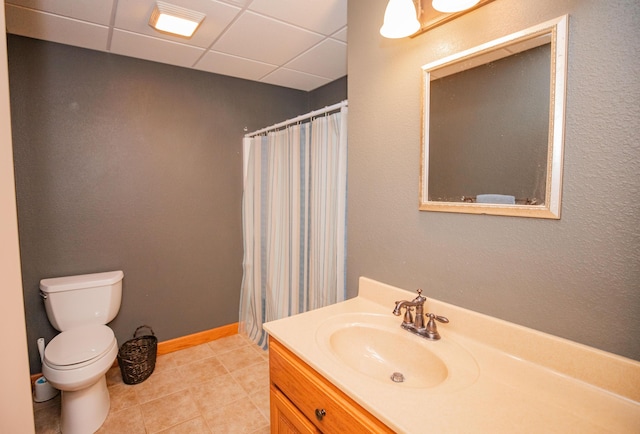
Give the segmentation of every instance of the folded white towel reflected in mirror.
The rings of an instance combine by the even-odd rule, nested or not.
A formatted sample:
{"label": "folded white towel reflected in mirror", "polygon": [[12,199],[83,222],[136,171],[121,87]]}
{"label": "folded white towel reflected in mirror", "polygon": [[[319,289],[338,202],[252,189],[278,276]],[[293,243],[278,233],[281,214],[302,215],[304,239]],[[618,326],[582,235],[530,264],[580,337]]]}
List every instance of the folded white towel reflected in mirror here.
{"label": "folded white towel reflected in mirror", "polygon": [[493,194],[482,194],[476,196],[476,203],[482,203],[503,204],[515,204],[515,197],[511,195]]}

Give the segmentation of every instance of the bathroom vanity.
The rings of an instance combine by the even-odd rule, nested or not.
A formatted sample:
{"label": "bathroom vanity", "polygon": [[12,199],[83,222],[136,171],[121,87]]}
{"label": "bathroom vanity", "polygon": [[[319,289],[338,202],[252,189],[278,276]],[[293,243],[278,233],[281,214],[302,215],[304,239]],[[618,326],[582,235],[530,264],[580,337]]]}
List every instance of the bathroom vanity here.
{"label": "bathroom vanity", "polygon": [[271,421],[272,432],[285,433],[347,432],[351,433],[492,432],[595,432],[640,433],[640,362],[629,359],[431,299],[426,294],[425,312],[447,317],[451,323],[439,324],[440,340],[430,341],[400,328],[402,318],[391,314],[396,301],[412,299],[416,294],[361,277],[358,297],[341,303],[265,324],[270,336]]}

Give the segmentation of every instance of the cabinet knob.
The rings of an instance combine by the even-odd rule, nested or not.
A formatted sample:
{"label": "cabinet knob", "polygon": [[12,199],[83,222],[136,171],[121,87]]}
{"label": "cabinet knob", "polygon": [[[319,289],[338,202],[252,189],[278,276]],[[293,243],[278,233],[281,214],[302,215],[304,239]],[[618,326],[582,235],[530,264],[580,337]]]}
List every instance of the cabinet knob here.
{"label": "cabinet knob", "polygon": [[323,409],[315,409],[315,413],[316,417],[319,421],[322,421],[323,417],[326,415],[326,411]]}

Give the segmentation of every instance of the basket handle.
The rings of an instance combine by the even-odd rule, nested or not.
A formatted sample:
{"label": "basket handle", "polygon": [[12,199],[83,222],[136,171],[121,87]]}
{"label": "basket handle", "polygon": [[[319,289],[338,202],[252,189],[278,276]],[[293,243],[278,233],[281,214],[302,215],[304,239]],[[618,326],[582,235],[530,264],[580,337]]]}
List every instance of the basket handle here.
{"label": "basket handle", "polygon": [[140,330],[146,328],[150,330],[151,334],[151,335],[155,336],[153,329],[150,326],[146,325],[141,325],[143,326],[139,326],[135,331],[133,335],[134,338],[136,338],[139,331]]}

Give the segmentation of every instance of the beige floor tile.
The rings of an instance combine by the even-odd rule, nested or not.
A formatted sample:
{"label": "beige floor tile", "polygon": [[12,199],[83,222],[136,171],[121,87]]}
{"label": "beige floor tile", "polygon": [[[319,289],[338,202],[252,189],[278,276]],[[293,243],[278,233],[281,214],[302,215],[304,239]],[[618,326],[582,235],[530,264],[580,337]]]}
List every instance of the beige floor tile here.
{"label": "beige floor tile", "polygon": [[193,419],[186,421],[166,430],[161,431],[159,434],[211,434],[211,431],[208,427],[203,417],[198,417]]}
{"label": "beige floor tile", "polygon": [[189,389],[202,414],[206,417],[208,413],[215,411],[222,406],[238,400],[247,398],[247,395],[240,385],[236,382],[230,374],[216,377],[210,381],[200,384]]}
{"label": "beige floor tile", "polygon": [[262,388],[269,389],[269,371],[268,362],[264,361],[255,364],[251,366],[236,370],[231,373],[233,377],[243,388],[248,393]]}
{"label": "beige floor tile", "polygon": [[110,386],[116,384],[123,384],[121,372],[119,366],[115,366],[111,368],[110,368],[106,375],[107,386]]}
{"label": "beige floor tile", "polygon": [[269,353],[267,349],[266,351],[261,349],[260,350],[260,354],[263,359],[267,362],[269,361]]}
{"label": "beige floor tile", "polygon": [[138,405],[139,404],[136,392],[133,386],[127,385],[120,383],[109,386],[108,391],[109,389],[111,407],[110,411],[115,412]]}
{"label": "beige floor tile", "polygon": [[249,341],[242,335],[238,334],[212,341],[208,343],[209,348],[217,354],[225,352],[245,346],[249,345]]}
{"label": "beige floor tile", "polygon": [[173,353],[173,360],[177,367],[179,366],[194,362],[194,361],[203,359],[211,357],[215,355],[207,343],[203,344],[192,347]]}
{"label": "beige floor tile", "polygon": [[268,419],[270,415],[270,391],[268,387],[266,388],[260,388],[255,390],[249,394],[249,397],[254,404],[264,416]]}
{"label": "beige floor tile", "polygon": [[246,346],[234,350],[217,355],[217,357],[224,366],[231,372],[245,368],[265,361],[251,346]]}
{"label": "beige floor tile", "polygon": [[160,398],[169,394],[185,389],[187,385],[184,380],[178,367],[161,371],[155,372],[147,379],[143,382],[133,386],[134,389],[138,398],[139,403],[143,403]]}
{"label": "beige floor tile", "polygon": [[268,425],[266,426],[261,428],[257,430],[252,432],[251,434],[271,434],[270,425]]}
{"label": "beige floor tile", "polygon": [[175,359],[179,352],[172,353],[166,354],[159,356],[157,356],[156,361],[154,372],[160,372],[164,370],[174,368],[178,366]]}
{"label": "beige floor tile", "polygon": [[194,385],[208,381],[215,377],[228,374],[228,371],[215,356],[210,358],[199,360],[179,367],[183,378],[185,382],[185,384]]}
{"label": "beige floor tile", "polygon": [[57,397],[44,403],[39,403],[33,406],[37,408],[34,412],[34,418],[36,433],[43,434],[58,434],[60,431],[59,423],[60,417],[60,395]]}
{"label": "beige floor tile", "polygon": [[268,349],[266,350],[252,342],[252,344],[251,346],[263,359],[268,361],[269,354]]}
{"label": "beige floor tile", "polygon": [[144,420],[145,427],[149,433],[155,433],[174,426],[191,419],[198,417],[200,414],[191,394],[187,389],[146,403],[140,406]]}
{"label": "beige floor tile", "polygon": [[139,406],[135,406],[116,412],[111,411],[101,428],[95,434],[121,434],[125,433],[130,434],[145,434],[146,432],[143,417]]}
{"label": "beige floor tile", "polygon": [[237,434],[246,433],[250,433],[269,425],[269,422],[254,405],[251,401],[245,399],[233,402],[212,411],[205,416],[207,423],[211,429],[212,433],[226,434],[231,433]]}

